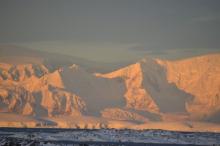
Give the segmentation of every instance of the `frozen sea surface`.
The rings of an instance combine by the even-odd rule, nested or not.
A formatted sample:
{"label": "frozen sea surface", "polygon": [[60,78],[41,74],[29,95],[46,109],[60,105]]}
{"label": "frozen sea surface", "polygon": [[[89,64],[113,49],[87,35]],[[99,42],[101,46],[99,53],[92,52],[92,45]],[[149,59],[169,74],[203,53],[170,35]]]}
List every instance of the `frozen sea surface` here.
{"label": "frozen sea surface", "polygon": [[159,145],[163,146],[168,145],[172,146],[189,145],[212,145],[212,146],[216,145],[220,145],[220,133],[201,132],[179,132],[159,130],[130,130],[126,129],[122,130],[112,129],[99,129],[95,130],[77,129],[60,129],[40,128],[36,129],[32,128],[33,129],[19,128],[0,128],[0,145],[18,144],[21,145],[75,145],[83,145],[87,146],[94,145],[92,146],[107,145],[111,146],[116,145],[130,145],[128,146],[136,145],[140,145],[146,146],[150,145],[155,146]]}

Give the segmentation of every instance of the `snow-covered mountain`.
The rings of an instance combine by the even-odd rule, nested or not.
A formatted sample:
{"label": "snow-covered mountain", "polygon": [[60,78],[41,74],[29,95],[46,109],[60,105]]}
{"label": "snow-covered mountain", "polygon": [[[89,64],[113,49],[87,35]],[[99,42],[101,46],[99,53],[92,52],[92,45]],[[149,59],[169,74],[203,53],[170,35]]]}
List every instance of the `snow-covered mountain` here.
{"label": "snow-covered mountain", "polygon": [[89,72],[82,67],[73,63],[72,65],[61,65],[57,66],[51,70],[48,63],[42,62],[21,62],[13,63],[3,60],[0,64],[0,126],[30,126],[27,121],[33,121],[36,123],[31,125],[31,127],[42,126],[42,123],[47,126],[64,127],[82,127],[87,128],[114,127],[118,128],[127,126],[140,127],[140,124],[145,125],[146,123],[159,122],[178,122],[185,123],[184,126],[193,127],[188,122],[199,122],[210,121],[219,122],[218,116],[220,113],[220,53],[176,61],[170,61],[157,59],[145,58],[135,63],[112,72],[108,73],[93,73]]}
{"label": "snow-covered mountain", "polygon": [[[205,118],[220,112],[220,58],[220,54],[213,54],[209,55],[191,58],[183,60],[175,61],[162,61],[158,60],[158,63],[163,66],[166,70],[167,74],[167,79],[169,83],[173,83],[181,90],[185,91],[193,96],[193,101],[187,104],[186,110],[195,118]],[[215,120],[220,120],[216,116]]]}

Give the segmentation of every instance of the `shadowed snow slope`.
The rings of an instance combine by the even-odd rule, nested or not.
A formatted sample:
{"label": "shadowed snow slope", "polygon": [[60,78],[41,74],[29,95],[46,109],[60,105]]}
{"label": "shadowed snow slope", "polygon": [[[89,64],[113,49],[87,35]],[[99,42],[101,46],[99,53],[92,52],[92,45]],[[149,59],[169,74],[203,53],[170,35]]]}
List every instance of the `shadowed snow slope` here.
{"label": "shadowed snow slope", "polygon": [[[154,127],[156,125],[151,123],[157,121],[164,128],[167,123],[178,122],[178,125],[185,125],[189,130],[192,126],[185,122],[192,121],[207,121],[220,122],[216,115],[220,115],[220,54],[214,54],[177,61],[169,61],[156,59],[146,58],[128,66],[112,72],[104,74],[97,73],[93,74],[88,72],[76,64],[60,66],[53,70],[50,69],[41,62],[23,63],[18,64],[6,62],[0,64],[0,117],[1,119],[0,126],[26,126],[36,127],[45,126],[83,128],[89,127],[100,128],[104,127],[115,128],[127,128],[131,127],[142,128],[146,125]],[[22,120],[12,122],[18,117]],[[135,124],[141,124],[140,126]]]}
{"label": "shadowed snow slope", "polygon": [[87,112],[90,114],[95,114],[95,115],[99,114],[99,112],[105,108],[112,107],[119,107],[124,105],[124,100],[123,95],[125,91],[124,84],[121,82],[116,81],[118,80],[113,80],[97,77],[93,75],[88,73],[77,65],[72,65],[71,67],[65,68],[61,71],[61,74],[65,88],[67,91],[72,92],[78,95],[83,98],[87,106]]}

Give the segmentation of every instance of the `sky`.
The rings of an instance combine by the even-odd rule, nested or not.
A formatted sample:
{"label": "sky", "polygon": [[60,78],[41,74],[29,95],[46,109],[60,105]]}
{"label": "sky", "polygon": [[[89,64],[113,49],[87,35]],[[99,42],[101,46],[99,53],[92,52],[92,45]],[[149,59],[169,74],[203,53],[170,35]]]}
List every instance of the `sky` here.
{"label": "sky", "polygon": [[220,0],[0,0],[0,44],[10,44],[17,45],[33,49],[60,53],[84,58],[95,61],[112,62],[140,59],[145,56],[150,56],[159,58],[176,59],[197,55],[216,52],[220,52]]}

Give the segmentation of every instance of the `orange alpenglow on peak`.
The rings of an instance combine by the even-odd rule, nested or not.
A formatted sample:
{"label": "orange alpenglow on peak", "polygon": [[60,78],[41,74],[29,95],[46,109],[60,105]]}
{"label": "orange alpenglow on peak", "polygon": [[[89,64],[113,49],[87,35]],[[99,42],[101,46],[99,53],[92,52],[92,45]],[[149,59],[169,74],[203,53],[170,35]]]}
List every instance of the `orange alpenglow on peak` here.
{"label": "orange alpenglow on peak", "polygon": [[[4,61],[0,62],[0,126],[13,127],[39,127],[88,128],[122,128],[141,129],[154,128],[158,127],[162,129],[190,131],[207,131],[212,130],[220,131],[220,126],[216,123],[220,122],[219,113],[220,115],[220,54],[213,54],[174,61],[146,58],[128,66],[109,73],[94,73],[88,69],[72,63],[72,65],[61,65],[57,66],[41,60],[36,63],[27,63],[27,61],[18,64],[14,64]],[[174,127],[170,126],[173,122]]]}

